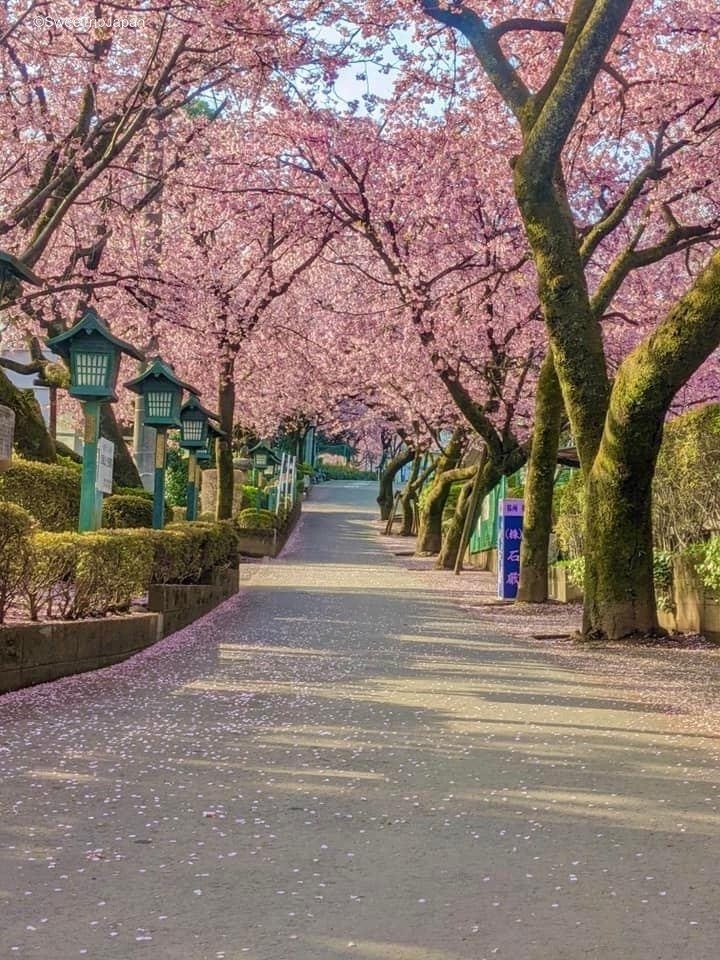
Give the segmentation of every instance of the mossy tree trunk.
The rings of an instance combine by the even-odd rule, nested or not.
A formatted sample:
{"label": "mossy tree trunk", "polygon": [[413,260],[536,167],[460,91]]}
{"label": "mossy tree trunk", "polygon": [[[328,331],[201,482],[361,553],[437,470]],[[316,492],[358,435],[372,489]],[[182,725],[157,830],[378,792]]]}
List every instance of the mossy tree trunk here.
{"label": "mossy tree trunk", "polygon": [[540,372],[535,403],[533,436],[525,485],[523,536],[521,546],[521,566],[517,602],[540,603],[547,601],[548,585],[548,552],[552,521],[552,504],[561,424],[564,408],[559,382],[555,370],[552,353],[548,353]]}
{"label": "mossy tree trunk", "polygon": [[604,434],[587,480],[584,633],[612,638],[657,631],[656,601],[654,595],[651,515],[652,481],[667,411],[678,390],[720,343],[720,252],[715,253],[688,293],[671,309],[652,336],[641,343],[620,366],[613,386]]}
{"label": "mossy tree trunk", "polygon": [[413,535],[414,517],[414,512],[413,507],[416,494],[416,485],[422,461],[422,452],[416,451],[410,476],[401,495],[400,502],[402,514],[402,522],[400,532],[400,536],[408,537]]}
{"label": "mossy tree trunk", "polygon": [[0,403],[11,408],[15,414],[15,423],[14,446],[18,455],[26,459],[50,463],[56,462],[56,450],[54,442],[45,424],[40,407],[32,390],[19,389],[11,382],[2,369],[0,369]]}
{"label": "mossy tree trunk", "polygon": [[442,537],[441,546],[436,564],[436,569],[454,569],[460,544],[471,497],[474,480],[474,476],[463,484],[454,509],[453,515],[442,531]]}
{"label": "mossy tree trunk", "polygon": [[398,472],[405,466],[413,461],[416,451],[411,447],[405,447],[392,457],[385,465],[381,473],[379,483],[379,491],[377,499],[380,509],[380,520],[387,521],[390,517],[394,503],[393,482]]}
{"label": "mossy tree trunk", "polygon": [[[459,550],[466,547],[467,543],[463,544],[463,535],[468,519],[468,511],[473,503],[476,516],[470,521],[471,525],[476,521],[484,499],[495,488],[503,474],[503,462],[499,463],[487,455],[487,448],[481,460],[472,470],[470,477],[463,487],[457,502],[453,516],[444,529],[441,551],[436,565],[438,569],[459,570],[458,561]],[[515,454],[509,460],[505,468],[514,473],[517,468]]]}
{"label": "mossy tree trunk", "polygon": [[442,543],[442,516],[452,483],[457,479],[467,479],[464,475],[460,477],[453,476],[455,470],[460,463],[465,445],[465,430],[456,429],[437,460],[432,484],[427,496],[423,499],[418,512],[418,533],[416,545],[416,556],[439,554]]}
{"label": "mossy tree trunk", "polygon": [[222,360],[218,393],[218,412],[220,429],[225,433],[225,437],[219,437],[216,441],[217,492],[215,516],[217,520],[228,519],[232,517],[234,490],[234,471],[232,446],[235,402],[234,356],[228,355]]}

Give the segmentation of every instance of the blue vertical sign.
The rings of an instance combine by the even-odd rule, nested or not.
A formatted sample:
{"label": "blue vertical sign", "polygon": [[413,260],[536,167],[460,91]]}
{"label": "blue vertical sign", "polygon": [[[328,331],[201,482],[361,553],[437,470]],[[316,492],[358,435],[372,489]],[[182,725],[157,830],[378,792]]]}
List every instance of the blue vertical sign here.
{"label": "blue vertical sign", "polygon": [[522,538],[524,503],[522,499],[501,499],[499,506],[498,545],[498,598],[503,599],[515,599],[517,595],[520,570],[520,549]]}

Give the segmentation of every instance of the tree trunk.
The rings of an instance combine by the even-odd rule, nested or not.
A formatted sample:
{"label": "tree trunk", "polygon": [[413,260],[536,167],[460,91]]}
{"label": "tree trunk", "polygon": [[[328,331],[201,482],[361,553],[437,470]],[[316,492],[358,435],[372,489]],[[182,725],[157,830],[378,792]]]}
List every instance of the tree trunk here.
{"label": "tree trunk", "polygon": [[457,479],[465,479],[465,477],[457,477],[447,478],[447,474],[456,468],[462,456],[465,435],[464,430],[456,429],[437,461],[433,481],[428,495],[420,506],[418,518],[418,534],[415,551],[418,556],[439,554],[442,543],[442,516],[452,482]]}
{"label": "tree trunk", "polygon": [[46,426],[38,403],[32,390],[18,389],[0,368],[0,403],[11,408],[15,414],[15,423],[14,446],[18,455],[26,459],[51,463],[56,462],[56,450],[54,442]]}
{"label": "tree trunk", "polygon": [[583,630],[587,636],[614,639],[658,631],[653,576],[651,505],[651,484],[667,411],[676,393],[720,342],[720,251],[713,256],[685,296],[673,306],[651,337],[643,341],[622,363],[615,378],[604,433],[587,481],[585,535],[585,610]]}
{"label": "tree trunk", "polygon": [[442,483],[441,474],[436,474],[429,495],[420,507],[418,518],[418,533],[415,553],[419,556],[439,554],[442,543],[442,517],[446,501],[449,494],[451,483]]}
{"label": "tree trunk", "polygon": [[414,517],[414,512],[413,507],[416,496],[416,485],[421,463],[422,455],[418,450],[415,455],[411,474],[401,496],[400,503],[402,511],[402,525],[400,531],[400,536],[408,537],[413,535]]}
{"label": "tree trunk", "polygon": [[412,448],[405,448],[397,453],[394,457],[387,462],[381,474],[377,502],[380,507],[380,520],[387,521],[390,517],[394,503],[393,482],[396,475],[402,468],[413,460],[415,453]]}
{"label": "tree trunk", "polygon": [[548,552],[552,521],[552,506],[561,421],[564,410],[560,388],[553,360],[552,353],[548,353],[540,373],[535,403],[535,419],[532,443],[525,486],[523,537],[521,545],[521,566],[517,602],[540,603],[547,601],[548,573]]}
{"label": "tree trunk", "polygon": [[464,484],[459,495],[452,518],[442,532],[442,539],[440,551],[436,564],[436,568],[450,570],[454,569],[461,540],[466,517],[470,502],[473,485],[473,479]]}
{"label": "tree trunk", "polygon": [[225,433],[225,437],[219,437],[216,442],[217,488],[217,495],[215,516],[217,520],[232,518],[234,489],[234,472],[232,444],[235,402],[234,358],[230,357],[222,361],[218,395],[218,410],[220,421],[220,428]]}
{"label": "tree trunk", "polygon": [[484,498],[498,483],[502,474],[502,467],[488,455],[487,446],[481,459],[470,478],[463,488],[457,502],[454,514],[449,524],[445,527],[440,555],[436,565],[438,569],[454,569],[457,574],[461,571],[458,562],[459,551],[466,548],[468,541],[462,542],[468,519],[468,511],[472,508],[475,515],[469,523],[475,524]]}
{"label": "tree trunk", "polygon": [[585,536],[585,602],[583,633],[588,639],[619,639],[631,635],[654,633],[658,630],[653,575],[651,492],[656,452],[644,463],[629,464],[627,456],[605,457],[601,453],[588,481],[586,491]]}

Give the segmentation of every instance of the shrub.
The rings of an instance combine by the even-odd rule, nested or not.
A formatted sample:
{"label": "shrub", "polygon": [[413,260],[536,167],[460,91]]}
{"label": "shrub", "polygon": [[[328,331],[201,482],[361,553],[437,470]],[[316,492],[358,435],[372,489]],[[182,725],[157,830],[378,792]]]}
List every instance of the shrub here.
{"label": "shrub", "polygon": [[187,503],[188,467],[189,460],[183,457],[181,451],[173,446],[167,450],[167,462],[165,486],[165,494],[167,502],[172,506],[180,506],[185,507]]}
{"label": "shrub", "polygon": [[[103,509],[103,527],[112,529],[121,528],[143,528],[152,527],[153,501],[152,496],[121,495],[113,494],[104,498]],[[173,509],[165,503],[164,514],[164,522],[169,524],[173,519]]]}
{"label": "shrub", "polygon": [[237,535],[231,521],[216,524],[182,524],[163,530],[141,529],[124,529],[81,534],[40,532],[31,537],[31,560],[22,585],[31,618],[36,619],[41,615],[69,620],[106,614],[127,609],[133,598],[144,594],[151,583],[196,583],[214,567],[234,565],[238,561]]}
{"label": "shrub", "polygon": [[214,567],[235,565],[238,561],[238,541],[235,527],[231,521],[222,521],[217,523],[185,522],[174,524],[161,531],[148,531],[154,551],[152,583],[188,583],[197,582]]}
{"label": "shrub", "polygon": [[693,563],[704,586],[720,598],[720,536],[716,536],[703,543],[695,544],[686,550],[686,554]]}
{"label": "shrub", "polygon": [[41,610],[46,616],[69,620],[102,615],[127,608],[133,598],[145,592],[152,572],[153,553],[151,545],[142,534],[133,532],[59,533],[41,533],[35,535],[32,542],[33,560],[26,590],[31,618],[36,619]]}
{"label": "shrub", "polygon": [[553,511],[555,518],[554,530],[564,559],[573,559],[583,556],[583,546],[585,493],[583,480],[580,471],[575,471],[566,485],[556,487],[554,494]]}
{"label": "shrub", "polygon": [[110,528],[139,528],[152,526],[152,520],[153,504],[152,500],[141,496],[118,494],[114,494],[104,498],[103,509],[103,527]]}
{"label": "shrub", "polygon": [[676,551],[694,543],[705,540],[714,532],[720,531],[720,404],[711,404],[669,421],[665,426],[653,484],[653,525],[655,545],[664,550]]}
{"label": "shrub", "polygon": [[275,514],[268,510],[252,508],[248,508],[241,511],[237,516],[235,522],[238,528],[243,529],[266,530],[272,530],[277,528],[277,518]]}
{"label": "shrub", "polygon": [[128,496],[141,497],[153,501],[153,493],[142,487],[134,487],[114,486],[113,495]]}
{"label": "shrub", "polygon": [[0,623],[4,622],[8,608],[23,587],[28,575],[31,552],[30,547],[30,537],[33,521],[29,513],[21,507],[11,502],[0,502]]}
{"label": "shrub", "polygon": [[669,551],[653,550],[653,576],[658,610],[669,611],[674,610],[673,591],[673,556]]}
{"label": "shrub", "polygon": [[374,471],[366,471],[350,466],[343,466],[327,464],[320,462],[317,469],[323,472],[327,480],[377,480],[377,473]]}
{"label": "shrub", "polygon": [[35,518],[43,530],[56,531],[77,529],[80,501],[80,474],[76,469],[58,465],[14,459],[12,465],[0,477],[0,497],[22,507]]}
{"label": "shrub", "polygon": [[263,492],[256,486],[246,484],[242,486],[241,505],[243,509],[252,508],[259,509],[264,498]]}

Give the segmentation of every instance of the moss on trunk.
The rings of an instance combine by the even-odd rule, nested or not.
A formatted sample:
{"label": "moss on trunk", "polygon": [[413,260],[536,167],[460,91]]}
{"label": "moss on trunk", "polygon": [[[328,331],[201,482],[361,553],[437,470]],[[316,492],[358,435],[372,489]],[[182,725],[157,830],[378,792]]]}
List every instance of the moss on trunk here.
{"label": "moss on trunk", "polygon": [[15,414],[14,447],[18,455],[26,459],[50,463],[56,462],[56,451],[54,442],[46,426],[38,403],[32,390],[18,389],[0,368],[0,403],[11,408]]}
{"label": "moss on trunk", "polygon": [[442,530],[442,540],[441,547],[436,565],[436,569],[454,569],[461,540],[466,517],[470,502],[473,485],[472,479],[463,485],[457,500],[453,514]]}
{"label": "moss on trunk", "polygon": [[381,474],[379,482],[379,491],[377,499],[380,509],[381,520],[387,521],[390,517],[394,502],[393,484],[396,475],[403,467],[412,461],[415,454],[413,448],[404,448],[392,458],[385,466]]}
{"label": "moss on trunk", "polygon": [[416,555],[433,555],[439,553],[442,545],[442,516],[452,483],[456,480],[467,478],[454,476],[453,472],[461,460],[464,443],[464,431],[456,429],[437,461],[432,483],[428,493],[419,506],[418,521],[418,533],[416,548]]}
{"label": "moss on trunk", "polygon": [[651,337],[642,342],[621,364],[614,383],[602,441],[587,481],[585,531],[585,602],[584,633],[591,637],[601,636],[613,639],[657,630],[653,575],[651,504],[652,480],[667,411],[678,390],[720,343],[720,253],[715,254],[688,292],[670,311]]}
{"label": "moss on trunk", "polygon": [[409,537],[413,535],[414,531],[414,506],[416,495],[416,485],[421,464],[422,456],[420,452],[416,452],[413,463],[411,474],[401,495],[400,502],[402,513],[402,523],[400,531],[401,536]]}

